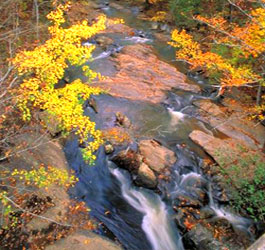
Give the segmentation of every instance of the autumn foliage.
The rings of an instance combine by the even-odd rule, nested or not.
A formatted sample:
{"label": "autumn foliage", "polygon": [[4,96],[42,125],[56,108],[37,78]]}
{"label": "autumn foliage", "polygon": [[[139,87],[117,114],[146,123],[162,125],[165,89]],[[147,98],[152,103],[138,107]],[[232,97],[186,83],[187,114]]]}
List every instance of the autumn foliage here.
{"label": "autumn foliage", "polygon": [[[87,83],[83,83],[78,79],[68,84],[62,88],[57,88],[58,81],[64,77],[65,69],[70,65],[81,66],[91,58],[91,54],[95,47],[93,46],[82,46],[82,40],[86,40],[97,33],[105,29],[106,16],[100,16],[90,27],[86,21],[81,22],[64,29],[65,23],[64,13],[69,8],[69,4],[64,5],[59,5],[55,11],[53,11],[47,16],[53,25],[49,27],[50,38],[44,44],[37,47],[31,51],[22,51],[16,55],[12,62],[23,79],[19,89],[19,108],[23,114],[23,120],[28,121],[31,119],[31,112],[36,109],[41,110],[45,110],[50,114],[56,117],[60,125],[61,130],[67,133],[74,131],[79,137],[81,143],[85,142],[89,137],[93,138],[83,152],[84,159],[91,162],[95,161],[95,157],[94,153],[102,143],[101,132],[95,128],[95,123],[90,121],[89,117],[83,115],[83,106],[84,100],[89,99],[91,94],[97,95],[102,91],[98,88],[92,88]],[[101,76],[94,72],[87,66],[83,66],[82,69],[90,81],[97,77]]]}
{"label": "autumn foliage", "polygon": [[[255,83],[263,80],[261,75],[251,66],[253,65],[235,63],[228,58],[217,53],[209,51],[204,51],[201,45],[197,42],[184,30],[180,31],[174,30],[172,34],[172,40],[169,44],[177,48],[176,57],[189,63],[192,68],[202,67],[213,76],[219,75],[220,77],[215,80],[219,80],[222,86],[238,86],[250,83]],[[229,26],[226,20],[222,18],[206,18],[199,16],[196,17],[198,20],[209,25],[217,31],[224,35],[219,38],[217,35],[212,38],[217,38],[217,42],[232,47],[234,53],[237,51],[239,58],[259,57],[265,50],[264,44],[265,30],[265,9],[256,9],[251,12],[253,19],[243,27],[235,25],[230,32],[231,26]]]}
{"label": "autumn foliage", "polygon": [[[197,42],[192,35],[185,30],[174,30],[172,34],[172,41],[168,43],[176,48],[176,58],[189,64],[191,69],[202,69],[211,82],[216,84],[220,83],[221,88],[219,93],[222,94],[224,90],[234,86],[238,87],[243,86],[259,86],[259,90],[257,96],[257,104],[262,104],[260,100],[261,90],[264,85],[264,77],[265,71],[263,66],[264,64],[265,40],[265,10],[264,5],[253,7],[242,5],[240,0],[238,4],[234,3],[235,8],[237,8],[241,15],[240,19],[233,22],[226,18],[220,13],[210,18],[199,15],[193,17],[193,19],[205,27],[210,28],[202,42]],[[261,105],[255,109],[257,113],[262,114],[265,105]],[[260,120],[264,119],[263,115],[259,115]],[[243,9],[245,7],[248,9]]]}

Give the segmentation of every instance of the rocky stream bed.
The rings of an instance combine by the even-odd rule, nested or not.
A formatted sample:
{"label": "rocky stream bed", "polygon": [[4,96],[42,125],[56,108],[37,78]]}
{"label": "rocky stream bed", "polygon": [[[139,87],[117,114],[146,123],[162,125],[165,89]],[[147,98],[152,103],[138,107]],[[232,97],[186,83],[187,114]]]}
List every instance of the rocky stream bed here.
{"label": "rocky stream bed", "polygon": [[[97,124],[102,131],[116,131],[117,136],[128,138],[121,142],[116,137],[110,138],[106,146],[99,151],[96,166],[89,167],[83,162],[77,140],[71,140],[66,143],[65,151],[69,166],[75,170],[80,181],[72,195],[84,201],[91,209],[91,215],[104,224],[110,232],[106,235],[120,243],[126,249],[244,249],[251,244],[260,232],[255,223],[251,219],[242,217],[234,213],[228,206],[229,196],[216,172],[207,168],[207,163],[220,162],[220,156],[217,152],[223,152],[228,164],[241,153],[235,145],[244,146],[248,152],[258,152],[264,160],[264,156],[261,151],[265,138],[265,131],[264,127],[246,119],[239,106],[233,101],[233,96],[226,96],[223,100],[216,102],[214,96],[215,90],[195,74],[188,75],[184,66],[174,61],[174,50],[166,43],[170,38],[170,28],[139,19],[143,16],[140,6],[126,7],[118,3],[99,1],[97,5],[93,2],[94,14],[103,12],[110,17],[123,18],[126,23],[111,27],[83,45],[97,44],[98,48],[94,54],[94,61],[88,64],[94,69],[107,76],[106,80],[94,82],[94,85],[107,89],[108,93],[94,98],[96,105],[88,106],[86,112]],[[69,71],[69,78],[81,77],[77,70]]]}
{"label": "rocky stream bed", "polygon": [[[75,171],[79,181],[70,192],[70,197],[84,201],[91,210],[90,215],[103,225],[94,232],[117,242],[114,243],[88,232],[79,232],[58,241],[46,249],[71,249],[75,247],[82,249],[117,249],[142,250],[221,249],[247,249],[262,232],[262,226],[250,219],[236,214],[229,206],[229,190],[226,190],[216,168],[211,170],[211,164],[220,162],[227,158],[225,165],[229,165],[236,156],[243,154],[235,145],[243,146],[246,152],[255,152],[264,160],[262,150],[265,140],[265,129],[262,125],[246,119],[239,104],[233,100],[238,93],[232,93],[221,100],[216,101],[214,88],[210,86],[197,74],[188,74],[185,65],[175,62],[174,50],[167,43],[170,39],[170,26],[142,20],[143,15],[141,6],[124,7],[120,2],[89,1],[81,16],[91,20],[102,12],[110,17],[123,18],[126,23],[112,26],[83,45],[97,44],[97,48],[93,55],[94,60],[88,63],[93,69],[108,77],[104,80],[91,83],[107,90],[107,94],[94,97],[87,105],[85,111],[102,131],[113,132],[105,146],[98,151],[96,164],[90,167],[82,160],[81,147],[76,138],[69,138],[64,145],[64,155],[59,144],[49,142],[36,153],[41,157],[34,160],[50,164],[57,162],[64,169],[68,166]],[[50,195],[58,198],[58,203],[49,214],[58,214],[57,210],[64,211],[65,201],[69,201],[67,194],[55,188]],[[79,69],[69,69],[66,76],[68,82],[82,76]],[[19,160],[31,161],[31,156],[25,153]],[[30,227],[39,227],[38,220],[33,220]],[[44,159],[44,153],[49,155],[48,159]],[[90,244],[83,244],[88,239]],[[75,19],[74,15],[69,17]]]}

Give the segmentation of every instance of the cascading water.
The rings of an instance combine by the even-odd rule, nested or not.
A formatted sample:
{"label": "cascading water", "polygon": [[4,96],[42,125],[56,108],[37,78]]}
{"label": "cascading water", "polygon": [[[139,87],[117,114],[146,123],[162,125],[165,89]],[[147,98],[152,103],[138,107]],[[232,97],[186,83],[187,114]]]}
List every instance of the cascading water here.
{"label": "cascading water", "polygon": [[114,176],[118,179],[121,185],[122,194],[129,204],[140,212],[144,214],[142,225],[142,228],[151,244],[154,250],[182,250],[183,248],[178,232],[174,228],[167,212],[166,206],[158,195],[148,193],[143,191],[139,191],[131,187],[128,181],[119,169],[110,170]]}
{"label": "cascading water", "polygon": [[214,211],[217,218],[221,218],[225,219],[230,222],[236,232],[238,230],[244,233],[245,233],[246,236],[250,238],[253,238],[253,234],[251,233],[249,229],[253,223],[250,219],[245,218],[232,213],[226,210],[225,208],[218,206],[218,204],[214,202],[213,196],[212,193],[212,188],[211,183],[208,183],[208,187],[209,205],[210,209],[211,209]]}
{"label": "cascading water", "polygon": [[[171,183],[167,183],[160,187],[163,198],[151,191],[134,187],[126,173],[112,167],[101,148],[98,153],[98,159],[95,167],[89,167],[83,162],[77,141],[69,141],[66,146],[66,153],[69,163],[76,171],[80,180],[76,188],[76,196],[84,200],[91,209],[91,215],[104,223],[109,230],[113,233],[125,249],[134,250],[179,250],[183,249],[181,238],[170,212],[170,208],[163,200],[170,204],[175,202],[179,195],[191,196],[197,198],[203,192],[207,193],[209,197],[208,207],[214,211],[216,217],[224,218],[231,222],[235,229],[247,229],[250,225],[248,220],[232,214],[217,205],[212,196],[211,186],[207,188],[208,180],[205,179],[200,171],[201,162],[188,150],[187,154],[175,146],[183,143],[189,146],[194,151],[199,152],[202,156],[202,151],[188,140],[188,136],[192,130],[202,130],[208,133],[213,134],[206,124],[196,118],[195,111],[191,101],[197,98],[204,98],[192,93],[172,90],[168,95],[168,99],[163,105],[132,101],[104,95],[95,98],[98,106],[98,114],[96,115],[88,109],[87,113],[100,128],[108,128],[113,126],[115,113],[120,111],[128,116],[137,128],[137,132],[141,137],[155,138],[177,153],[178,162],[171,169]],[[175,57],[170,48],[166,47],[165,43],[159,44],[150,34],[146,35],[142,32],[137,37],[137,35],[130,38],[114,34],[112,37],[116,45],[105,50],[99,49],[94,55],[93,69],[107,75],[112,75],[116,68],[108,57],[117,52],[124,46],[135,43],[150,43],[156,48],[162,48],[158,53],[168,64]],[[111,16],[125,19],[126,23],[138,29],[146,29],[148,25],[127,12],[123,13],[103,4],[103,10]],[[84,46],[89,46],[93,43],[86,42]]]}
{"label": "cascading water", "polygon": [[129,41],[135,43],[143,43],[152,42],[152,40],[148,38],[138,36],[134,36],[132,37],[128,37],[124,38],[124,41]]}

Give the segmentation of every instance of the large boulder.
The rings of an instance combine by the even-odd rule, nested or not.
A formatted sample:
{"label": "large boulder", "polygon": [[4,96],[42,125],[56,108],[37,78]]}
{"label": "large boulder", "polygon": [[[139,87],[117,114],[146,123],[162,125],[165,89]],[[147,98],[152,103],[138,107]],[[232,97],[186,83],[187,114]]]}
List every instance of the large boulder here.
{"label": "large boulder", "polygon": [[175,163],[177,159],[174,152],[163,146],[159,143],[157,141],[151,140],[144,140],[139,143],[139,152],[144,158],[144,162],[154,171],[158,173],[161,173],[166,167],[170,167],[171,166]]}
{"label": "large boulder", "polygon": [[174,152],[161,145],[161,144],[153,140],[144,140],[139,143],[138,151],[136,152],[130,149],[124,150],[120,152],[111,159],[117,166],[128,170],[131,174],[136,175],[135,183],[140,186],[148,188],[156,188],[158,183],[158,179],[164,176],[165,170],[166,168],[171,166],[175,163],[177,159]]}
{"label": "large boulder", "polygon": [[193,102],[193,105],[199,108],[203,111],[208,113],[216,117],[221,116],[225,117],[226,116],[225,114],[218,105],[217,105],[210,100],[208,99],[201,99]]}
{"label": "large boulder", "polygon": [[[75,248],[82,249],[90,249],[97,250],[101,249],[112,250],[117,250],[122,248],[120,246],[88,230],[76,231],[69,231],[69,235],[64,235],[65,227],[53,226],[57,223],[68,224],[67,219],[69,208],[75,204],[70,198],[68,193],[64,186],[53,184],[42,188],[28,187],[25,191],[29,190],[35,193],[29,198],[25,199],[24,205],[30,204],[29,212],[34,207],[34,211],[38,211],[40,216],[33,216],[31,220],[22,228],[22,234],[20,234],[20,229],[17,227],[17,237],[24,236],[30,235],[28,241],[29,245],[37,246],[43,249],[71,249]],[[2,163],[3,167],[12,170],[22,165],[26,170],[38,169],[42,164],[45,166],[53,166],[61,170],[67,171],[69,168],[63,149],[59,142],[52,140],[48,134],[43,134],[37,133],[36,127],[27,127],[30,132],[26,131],[18,136],[14,142],[14,147],[19,153],[13,156],[7,161]],[[23,181],[18,180],[17,184],[21,189],[21,193],[24,186]],[[79,216],[77,212],[71,221]],[[53,206],[47,206],[47,202],[53,204]],[[62,240],[60,235],[66,236]],[[22,144],[24,150],[20,149]],[[49,244],[44,247],[44,243]]]}
{"label": "large boulder", "polygon": [[264,250],[265,248],[265,234],[263,235],[252,245],[247,249],[249,250]]}
{"label": "large boulder", "polygon": [[228,165],[234,162],[239,157],[240,157],[241,152],[239,150],[241,146],[242,145],[240,141],[238,141],[231,139],[220,139],[206,133],[198,130],[194,130],[189,136],[191,140],[202,147],[219,165]]}
{"label": "large boulder", "polygon": [[237,187],[237,183],[244,179],[249,181],[253,180],[257,166],[260,163],[265,162],[265,157],[263,153],[258,150],[254,150],[242,141],[229,138],[227,139],[221,139],[205,133],[201,131],[194,130],[189,136],[194,142],[202,147],[215,161],[221,168],[223,173],[224,170],[233,181],[233,185]]}
{"label": "large boulder", "polygon": [[122,112],[117,112],[116,115],[116,124],[122,127],[126,128],[130,128],[132,124],[131,123],[131,122],[128,117],[121,113]]}
{"label": "large boulder", "polygon": [[138,175],[136,181],[137,184],[144,187],[149,188],[155,188],[157,185],[157,180],[156,176],[152,170],[144,163],[141,163],[141,164],[138,170]]}
{"label": "large boulder", "polygon": [[112,39],[109,37],[102,35],[100,36],[99,36],[95,39],[97,43],[98,44],[103,47],[105,48],[114,43],[113,39]]}
{"label": "large boulder", "polygon": [[112,59],[116,65],[117,69],[117,73],[113,76],[101,81],[94,82],[94,86],[98,86],[107,89],[110,94],[114,96],[135,100],[149,101],[154,103],[158,103],[164,100],[166,96],[166,91],[176,88],[197,93],[200,92],[200,87],[197,85],[189,83],[185,75],[180,72],[173,66],[157,58],[150,45],[142,44],[136,44],[124,47],[116,57]]}
{"label": "large boulder", "polygon": [[67,237],[62,239],[55,242],[55,244],[47,246],[45,249],[48,250],[53,250],[62,249],[67,250],[74,249],[85,250],[89,249],[98,250],[121,250],[122,248],[109,240],[108,239],[90,232],[80,231],[78,231],[73,234]]}
{"label": "large boulder", "polygon": [[184,246],[185,244],[187,248],[202,250],[209,249],[213,250],[217,250],[222,249],[222,244],[214,238],[214,235],[208,229],[204,227],[200,224],[195,225],[197,226],[192,227],[190,231],[186,234],[185,235],[183,239],[184,243]]}
{"label": "large boulder", "polygon": [[141,156],[134,151],[130,149],[128,150],[124,150],[120,152],[111,159],[116,165],[120,167],[129,171],[130,172],[137,173],[138,170],[142,161],[142,160]]}
{"label": "large boulder", "polygon": [[249,147],[255,150],[263,147],[265,140],[265,128],[261,124],[257,124],[253,121],[246,119],[248,114],[243,112],[245,109],[242,107],[238,110],[234,108],[220,106],[214,103],[211,100],[204,99],[193,102],[193,106],[194,105],[199,108],[199,112],[202,120],[209,124],[213,127],[215,131],[217,130],[221,132],[227,136],[237,140],[243,141]]}

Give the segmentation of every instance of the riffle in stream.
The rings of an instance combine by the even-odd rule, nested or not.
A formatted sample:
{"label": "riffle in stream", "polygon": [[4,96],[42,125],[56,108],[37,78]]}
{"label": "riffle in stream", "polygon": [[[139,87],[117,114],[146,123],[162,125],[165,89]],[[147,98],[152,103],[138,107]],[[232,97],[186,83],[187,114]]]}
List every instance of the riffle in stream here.
{"label": "riffle in stream", "polygon": [[[136,250],[142,249],[165,250],[179,250],[184,249],[181,235],[174,220],[174,212],[172,208],[175,200],[179,195],[194,197],[201,191],[206,192],[209,200],[207,207],[213,211],[216,217],[222,217],[231,222],[234,228],[250,233],[248,229],[252,222],[247,219],[231,214],[221,207],[213,197],[211,185],[211,181],[206,179],[201,170],[202,162],[201,158],[205,156],[204,152],[189,140],[188,136],[190,132],[196,129],[212,134],[211,127],[196,118],[196,109],[192,105],[193,100],[206,97],[179,90],[173,90],[168,93],[168,97],[163,104],[154,104],[138,101],[131,101],[106,95],[95,97],[98,108],[98,114],[89,108],[85,111],[97,125],[100,130],[113,127],[115,120],[115,112],[121,112],[130,118],[137,131],[137,138],[134,138],[135,142],[140,138],[154,138],[176,153],[178,160],[171,170],[171,181],[160,185],[160,195],[151,190],[135,187],[132,183],[131,177],[125,170],[121,170],[113,163],[109,161],[102,148],[98,152],[96,166],[89,166],[84,163],[77,140],[70,140],[66,143],[65,150],[69,164],[75,170],[80,181],[77,184],[73,196],[85,201],[91,210],[91,215],[103,223],[113,235],[111,237],[117,239],[125,249]],[[92,68],[104,74],[109,75],[115,74],[115,68],[107,58],[117,52],[123,47],[129,44],[140,43],[148,43],[153,45],[161,59],[172,64],[174,57],[174,51],[165,43],[157,41],[152,34],[149,23],[137,19],[133,11],[129,13],[106,6],[105,11],[107,15],[125,19],[126,24],[136,29],[136,34],[141,34],[129,38],[119,35],[111,34],[116,44],[105,51],[98,49],[94,55],[94,61],[90,64]],[[71,73],[72,78],[79,77],[79,70]],[[137,147],[136,143],[131,143],[130,148]],[[188,149],[183,149],[180,145],[184,143]],[[84,45],[89,46],[91,40]]]}

